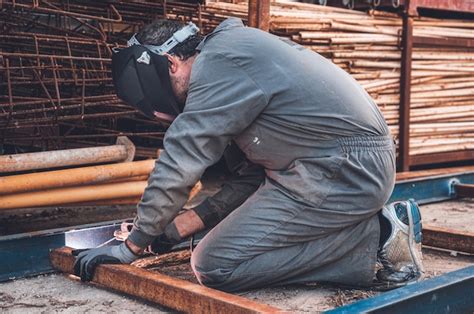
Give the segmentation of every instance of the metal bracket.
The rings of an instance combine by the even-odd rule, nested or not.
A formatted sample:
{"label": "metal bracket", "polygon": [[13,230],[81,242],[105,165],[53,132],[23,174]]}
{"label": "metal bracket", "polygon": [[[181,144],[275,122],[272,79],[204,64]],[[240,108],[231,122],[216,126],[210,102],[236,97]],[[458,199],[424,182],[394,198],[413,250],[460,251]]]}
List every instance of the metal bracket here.
{"label": "metal bracket", "polygon": [[457,197],[453,187],[458,184],[474,184],[474,173],[461,173],[430,177],[426,178],[414,179],[397,182],[388,203],[401,200],[405,200],[413,198],[420,204],[424,204],[453,199]]}

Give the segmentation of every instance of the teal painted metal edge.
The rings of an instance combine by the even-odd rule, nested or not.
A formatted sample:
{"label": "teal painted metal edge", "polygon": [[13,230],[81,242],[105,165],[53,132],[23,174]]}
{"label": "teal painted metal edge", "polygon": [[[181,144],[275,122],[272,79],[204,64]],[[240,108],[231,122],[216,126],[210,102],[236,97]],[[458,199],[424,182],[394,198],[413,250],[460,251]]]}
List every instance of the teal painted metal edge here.
{"label": "teal painted metal edge", "polygon": [[456,198],[455,192],[453,186],[457,183],[474,184],[474,172],[470,172],[468,173],[461,173],[415,179],[401,181],[396,183],[388,203],[401,200],[414,199],[420,204],[424,204],[448,200]]}
{"label": "teal painted metal edge", "polygon": [[444,274],[440,276],[418,282],[366,299],[338,308],[324,312],[329,314],[356,313],[466,313],[474,311],[474,265],[459,270]]}

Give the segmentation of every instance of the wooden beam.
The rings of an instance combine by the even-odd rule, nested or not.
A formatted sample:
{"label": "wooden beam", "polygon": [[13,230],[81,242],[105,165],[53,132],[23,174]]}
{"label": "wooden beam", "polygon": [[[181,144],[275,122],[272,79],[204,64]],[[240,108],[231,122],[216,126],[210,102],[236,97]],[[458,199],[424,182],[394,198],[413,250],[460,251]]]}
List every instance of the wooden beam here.
{"label": "wooden beam", "polygon": [[[209,288],[183,280],[174,278],[155,272],[149,271],[129,265],[99,265],[96,270],[93,281],[108,288],[153,302],[182,312],[203,313],[272,313],[281,312],[282,310],[268,305],[259,303],[245,298]],[[74,258],[71,253],[71,248],[67,247],[55,250],[50,253],[51,262],[54,268],[65,273],[72,274],[73,270]]]}
{"label": "wooden beam", "polygon": [[423,238],[422,243],[425,245],[451,250],[474,254],[474,233],[451,229],[425,225],[423,228]]}

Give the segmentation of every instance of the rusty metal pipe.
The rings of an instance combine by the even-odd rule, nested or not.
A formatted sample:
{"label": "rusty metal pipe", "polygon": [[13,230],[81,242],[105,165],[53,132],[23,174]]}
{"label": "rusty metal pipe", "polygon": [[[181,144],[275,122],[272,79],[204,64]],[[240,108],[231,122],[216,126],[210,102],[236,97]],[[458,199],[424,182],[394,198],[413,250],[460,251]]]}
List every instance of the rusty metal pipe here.
{"label": "rusty metal pipe", "polygon": [[0,194],[4,195],[7,194],[32,191],[74,186],[88,184],[102,183],[125,178],[129,179],[136,176],[148,175],[153,169],[155,162],[154,160],[147,160],[143,161],[122,163],[98,166],[83,167],[79,168],[18,175],[4,177],[0,177]]}
{"label": "rusty metal pipe", "polygon": [[81,148],[75,149],[51,151],[10,155],[0,156],[0,172],[6,173],[30,170],[62,167],[80,165],[122,161],[129,161],[133,160],[135,150],[133,145],[126,137],[122,137],[117,141],[121,141],[118,145],[114,145],[99,147]]}
{"label": "rusty metal pipe", "polygon": [[87,202],[97,200],[102,200],[140,196],[143,192],[147,184],[147,181],[134,181],[132,182],[116,183],[78,187],[72,187],[42,191],[13,194],[5,196],[0,196],[0,210],[3,209],[29,208],[47,206],[61,205],[73,203]]}
{"label": "rusty metal pipe", "polygon": [[[79,203],[136,197],[140,197],[143,193],[147,185],[147,181],[133,181],[131,182],[114,183],[77,187],[72,187],[25,193],[20,193],[4,196],[0,196],[0,210],[5,209],[28,208]],[[189,197],[191,198],[200,191],[202,183],[198,182],[191,192]]]}

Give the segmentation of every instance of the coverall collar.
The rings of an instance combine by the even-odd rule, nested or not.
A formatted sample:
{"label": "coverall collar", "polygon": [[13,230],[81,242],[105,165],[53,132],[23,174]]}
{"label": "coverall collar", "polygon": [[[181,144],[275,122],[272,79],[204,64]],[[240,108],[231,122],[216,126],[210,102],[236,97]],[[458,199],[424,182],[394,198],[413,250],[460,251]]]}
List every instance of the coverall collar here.
{"label": "coverall collar", "polygon": [[218,25],[213,32],[206,36],[200,43],[196,48],[196,50],[200,52],[204,46],[207,40],[213,36],[221,31],[226,30],[233,28],[240,27],[244,27],[244,25],[241,19],[233,17],[232,17],[225,20]]}

